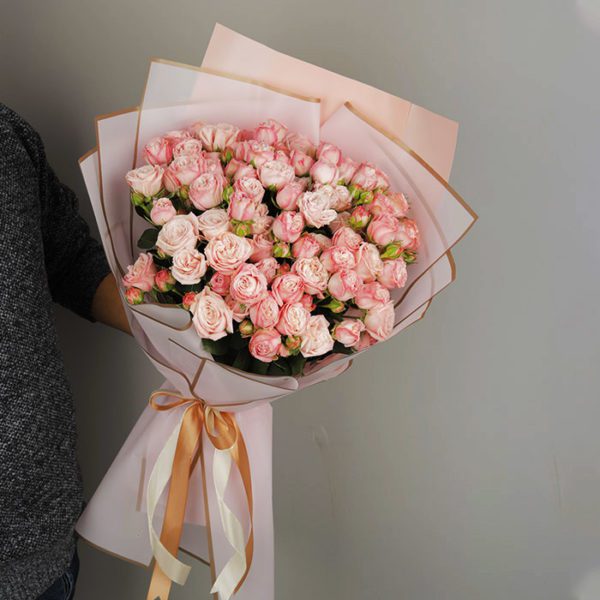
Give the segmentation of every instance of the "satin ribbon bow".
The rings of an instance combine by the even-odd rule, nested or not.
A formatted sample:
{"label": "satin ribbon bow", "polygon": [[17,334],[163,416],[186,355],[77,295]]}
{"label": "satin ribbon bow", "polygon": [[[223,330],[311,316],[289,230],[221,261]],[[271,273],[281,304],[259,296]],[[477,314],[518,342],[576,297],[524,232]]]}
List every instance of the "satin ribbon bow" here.
{"label": "satin ribbon bow", "polygon": [[[219,599],[228,600],[241,587],[249,572],[253,555],[253,503],[250,464],[244,440],[233,413],[222,412],[195,397],[185,397],[168,390],[157,390],[150,396],[149,403],[156,411],[167,411],[184,405],[188,406],[158,457],[149,479],[147,489],[147,512],[150,537],[155,563],[147,600],[168,600],[172,581],[184,585],[191,568],[177,559],[177,555],[184,522],[191,474],[200,458],[205,492],[205,506],[207,526],[210,522],[208,511],[207,485],[204,466],[203,435],[204,429],[215,450],[213,465],[213,482],[223,529],[228,541],[235,552],[215,579],[211,594],[219,594]],[[239,471],[246,496],[250,526],[247,542],[241,522],[227,505],[224,498],[231,470],[232,460]],[[170,479],[170,485],[160,539],[154,528],[153,522],[157,504]],[[170,398],[171,402],[158,402],[159,398]]]}

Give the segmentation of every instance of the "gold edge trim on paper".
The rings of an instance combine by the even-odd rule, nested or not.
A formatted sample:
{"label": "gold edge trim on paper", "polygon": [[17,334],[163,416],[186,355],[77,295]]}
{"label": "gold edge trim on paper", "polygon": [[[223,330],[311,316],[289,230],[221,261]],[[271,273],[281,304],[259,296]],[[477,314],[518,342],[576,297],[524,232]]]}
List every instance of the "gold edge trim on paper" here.
{"label": "gold edge trim on paper", "polygon": [[82,163],[89,158],[96,152],[98,152],[98,147],[96,146],[89,150],[84,154],[80,157],[78,159],[78,164]]}
{"label": "gold edge trim on paper", "polygon": [[168,65],[200,72],[254,85],[280,94],[307,102],[320,103],[321,99],[317,97],[307,96],[272,85],[250,77],[243,76],[206,67],[191,65],[163,58],[153,57],[150,62]]}
{"label": "gold edge trim on paper", "polygon": [[[148,315],[128,303],[127,305],[130,310],[140,315],[164,326],[172,330],[182,332],[187,331],[191,327],[192,323],[191,317],[186,325],[181,328],[175,327],[153,316]],[[173,305],[159,305],[163,308],[178,308],[183,311],[179,306]],[[152,303],[150,304],[154,306],[159,304]]]}
{"label": "gold edge trim on paper", "polygon": [[387,131],[355,107],[350,101],[345,101],[344,106],[359,118],[397,145],[401,148],[421,164],[430,174],[436,178],[470,215],[473,220],[457,242],[466,234],[478,218],[477,214],[455,189],[424,159],[417,153],[396,136]]}

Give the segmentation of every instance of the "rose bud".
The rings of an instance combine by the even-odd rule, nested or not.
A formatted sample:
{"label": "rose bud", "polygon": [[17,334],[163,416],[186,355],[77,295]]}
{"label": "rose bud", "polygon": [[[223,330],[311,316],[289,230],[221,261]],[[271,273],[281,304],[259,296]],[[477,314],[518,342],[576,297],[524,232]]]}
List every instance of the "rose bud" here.
{"label": "rose bud", "polygon": [[279,241],[273,245],[273,256],[277,258],[286,258],[291,256],[290,251],[290,246],[288,243]]}
{"label": "rose bud", "polygon": [[177,212],[170,199],[165,197],[158,199],[153,202],[153,206],[150,213],[150,218],[157,226],[162,226],[178,213]]}
{"label": "rose bud", "polygon": [[192,305],[195,301],[197,294],[196,292],[186,292],[182,298],[182,306],[189,311]]}
{"label": "rose bud", "polygon": [[313,298],[314,297],[309,294],[304,294],[300,300],[298,301],[310,312],[311,312],[316,309],[316,305],[314,302]]}
{"label": "rose bud", "polygon": [[416,260],[416,253],[413,251],[404,249],[402,253],[402,257],[406,264],[411,264],[415,262]]}
{"label": "rose bud", "polygon": [[322,305],[323,308],[327,308],[332,312],[336,314],[342,313],[347,309],[344,303],[334,298],[332,298],[328,304]]}
{"label": "rose bud", "polygon": [[360,205],[354,209],[348,221],[348,223],[353,229],[357,230],[364,229],[368,225],[371,218],[370,212],[367,207]]}
{"label": "rose bud", "polygon": [[377,340],[371,336],[368,332],[364,331],[361,335],[358,343],[356,347],[355,347],[357,351],[361,351],[366,349],[372,346],[377,343]]}
{"label": "rose bud", "polygon": [[399,244],[390,244],[385,247],[383,252],[381,254],[381,258],[384,260],[389,260],[389,259],[393,260],[401,257],[402,253],[402,249]]}
{"label": "rose bud", "polygon": [[170,291],[173,287],[175,285],[176,281],[168,269],[160,269],[155,276],[154,283],[155,287],[161,292],[165,293]]}
{"label": "rose bud", "polygon": [[290,158],[291,165],[293,166],[296,176],[301,177],[308,175],[309,172],[314,163],[314,159],[308,155],[302,152],[294,149],[291,153]]}
{"label": "rose bud", "polygon": [[241,337],[245,338],[246,337],[250,337],[254,332],[254,327],[252,323],[249,319],[244,319],[239,325],[239,330]]}
{"label": "rose bud", "polygon": [[303,339],[299,336],[287,336],[285,339],[285,346],[289,352],[293,355],[298,353]]}
{"label": "rose bud", "polygon": [[129,304],[134,305],[141,304],[144,299],[144,291],[138,288],[134,287],[130,287],[126,289],[125,296],[126,300]]}
{"label": "rose bud", "polygon": [[277,275],[282,275],[290,272],[291,271],[291,267],[289,263],[285,262],[284,262],[280,264],[279,265]]}
{"label": "rose bud", "polygon": [[172,160],[173,154],[171,143],[165,137],[155,137],[147,144],[146,144],[143,150],[143,156],[147,163],[151,165],[166,165]]}
{"label": "rose bud", "polygon": [[365,329],[364,323],[358,319],[344,319],[344,320],[336,324],[333,329],[332,334],[334,339],[342,344],[346,347],[355,347],[360,343],[361,334]]}
{"label": "rose bud", "polygon": [[337,181],[337,167],[335,164],[323,159],[320,159],[311,166],[310,175],[314,181],[323,185],[333,183]]}

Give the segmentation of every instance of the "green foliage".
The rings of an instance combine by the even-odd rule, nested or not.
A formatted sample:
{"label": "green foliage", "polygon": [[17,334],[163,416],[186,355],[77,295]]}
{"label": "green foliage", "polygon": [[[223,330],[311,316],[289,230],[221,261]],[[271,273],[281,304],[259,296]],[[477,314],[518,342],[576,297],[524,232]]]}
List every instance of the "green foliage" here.
{"label": "green foliage", "polygon": [[154,228],[149,228],[143,232],[138,241],[137,244],[140,249],[147,250],[152,249],[155,245],[157,240],[158,234],[158,229]]}

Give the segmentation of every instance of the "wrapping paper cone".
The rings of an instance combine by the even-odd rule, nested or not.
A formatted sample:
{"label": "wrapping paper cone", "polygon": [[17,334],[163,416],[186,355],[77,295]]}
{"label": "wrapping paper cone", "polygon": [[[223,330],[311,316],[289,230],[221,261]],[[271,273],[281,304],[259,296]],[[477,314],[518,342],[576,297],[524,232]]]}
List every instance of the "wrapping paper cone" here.
{"label": "wrapping paper cone", "polygon": [[[333,354],[309,365],[301,377],[274,377],[248,373],[216,362],[205,349],[191,322],[189,312],[170,304],[124,305],[137,342],[165,380],[163,391],[152,396],[152,406],[145,409],[77,524],[77,531],[89,542],[113,554],[144,565],[157,561],[151,589],[166,599],[171,580],[184,584],[189,568],[176,557],[178,547],[210,564],[215,596],[220,600],[273,600],[272,441],[272,401],[338,375],[350,367],[355,356]],[[136,241],[146,226],[129,203],[125,172],[141,162],[141,148],[153,137],[196,121],[231,122],[243,128],[273,117],[316,142],[321,138],[331,142],[356,160],[371,160],[388,173],[393,187],[407,194],[423,237],[418,263],[410,267],[407,287],[393,292],[396,334],[423,316],[433,298],[455,278],[455,267],[450,250],[475,221],[475,215],[445,180],[450,170],[456,139],[456,123],[381,91],[276,52],[217,25],[201,68],[153,59],[140,107],[96,118],[97,148],[81,159],[80,164],[109,263],[118,280],[137,255]],[[175,513],[181,517],[181,539],[164,534],[178,530],[171,520]],[[159,537],[160,522],[170,524]]]}

